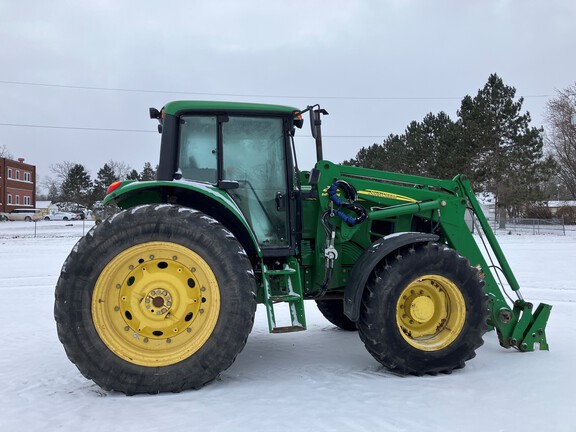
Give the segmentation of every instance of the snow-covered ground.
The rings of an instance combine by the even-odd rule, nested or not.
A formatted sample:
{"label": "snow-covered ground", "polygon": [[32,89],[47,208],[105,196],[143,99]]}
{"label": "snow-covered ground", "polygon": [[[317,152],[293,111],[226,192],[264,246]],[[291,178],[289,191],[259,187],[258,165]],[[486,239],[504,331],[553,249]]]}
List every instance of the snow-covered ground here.
{"label": "snow-covered ground", "polygon": [[573,272],[576,265],[576,231],[568,232],[566,236],[499,236],[499,240],[522,287],[526,300],[551,303],[553,308],[547,331],[550,350],[524,354],[500,348],[495,333],[487,333],[484,345],[467,367],[450,375],[418,377],[398,377],[382,369],[364,348],[357,334],[339,330],[326,321],[311,302],[307,307],[309,330],[300,333],[273,335],[268,333],[264,309],[259,305],[255,326],[246,346],[231,368],[222,374],[220,379],[200,390],[173,394],[127,397],[122,394],[105,392],[82,376],[67,358],[57,337],[53,315],[53,293],[62,263],[77,240],[92,222],[0,222],[0,329],[3,335],[0,351],[0,431],[179,431],[194,430],[217,431],[525,431],[575,431],[576,345],[571,338],[576,332],[576,285]]}

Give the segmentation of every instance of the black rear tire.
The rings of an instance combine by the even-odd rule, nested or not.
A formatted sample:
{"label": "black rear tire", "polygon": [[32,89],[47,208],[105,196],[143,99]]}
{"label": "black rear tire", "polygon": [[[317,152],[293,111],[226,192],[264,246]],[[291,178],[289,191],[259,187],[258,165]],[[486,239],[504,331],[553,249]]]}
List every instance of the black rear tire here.
{"label": "black rear tire", "polygon": [[469,261],[453,250],[439,244],[429,243],[398,251],[395,255],[386,257],[369,278],[363,297],[360,318],[358,324],[359,334],[367,349],[381,364],[398,374],[426,374],[449,373],[453,370],[464,367],[466,361],[475,356],[475,350],[483,344],[482,336],[486,330],[487,306],[482,282],[478,269],[470,266]]}
{"label": "black rear tire", "polygon": [[126,210],[96,226],[77,243],[64,264],[56,289],[55,312],[58,334],[68,356],[82,374],[106,390],[116,390],[127,394],[173,392],[200,387],[213,380],[231,365],[244,346],[252,328],[256,306],[256,284],[251,264],[239,242],[220,223],[200,212],[173,205],[147,205]]}
{"label": "black rear tire", "polygon": [[344,314],[343,307],[343,300],[334,299],[336,300],[316,300],[317,305],[319,310],[326,319],[331,323],[343,330],[350,331],[356,331],[357,329],[356,323],[352,321]]}

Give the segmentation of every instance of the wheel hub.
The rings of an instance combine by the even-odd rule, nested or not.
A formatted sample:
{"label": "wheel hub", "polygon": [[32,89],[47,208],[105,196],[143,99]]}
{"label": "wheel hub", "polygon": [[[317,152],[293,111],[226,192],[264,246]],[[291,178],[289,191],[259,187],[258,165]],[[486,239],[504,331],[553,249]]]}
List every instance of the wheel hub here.
{"label": "wheel hub", "polygon": [[159,288],[149,292],[146,297],[145,302],[145,307],[150,313],[159,315],[168,313],[171,307],[172,303],[172,297],[168,291]]}
{"label": "wheel hub", "polygon": [[423,296],[418,296],[411,302],[410,307],[410,314],[413,319],[421,323],[427,322],[433,317],[435,310],[434,303],[429,297]]}
{"label": "wheel hub", "polygon": [[437,350],[447,346],[458,336],[464,324],[466,312],[465,302],[457,286],[451,280],[439,275],[427,275],[413,281],[401,292],[397,305],[396,321],[401,335],[409,344],[418,349],[429,351]]}
{"label": "wheel hub", "polygon": [[170,261],[156,258],[135,265],[126,276],[120,290],[120,296],[121,302],[120,309],[126,325],[136,335],[154,339],[164,339],[171,338],[185,331],[199,314],[200,306],[204,299],[201,285],[191,268],[187,268],[179,261],[178,256],[173,256]]}
{"label": "wheel hub", "polygon": [[109,262],[95,285],[92,306],[95,325],[104,343],[115,353],[131,362],[144,365],[165,365],[180,361],[199,349],[212,332],[218,317],[220,302],[217,282],[209,265],[196,253],[177,244],[160,242],[151,242],[135,246],[123,252]]}

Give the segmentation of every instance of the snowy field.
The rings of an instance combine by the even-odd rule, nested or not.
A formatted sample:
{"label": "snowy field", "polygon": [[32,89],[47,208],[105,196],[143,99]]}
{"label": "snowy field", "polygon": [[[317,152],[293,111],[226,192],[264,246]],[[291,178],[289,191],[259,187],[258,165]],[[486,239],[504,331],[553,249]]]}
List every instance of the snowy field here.
{"label": "snowy field", "polygon": [[269,335],[263,307],[259,305],[255,326],[246,346],[231,368],[222,374],[219,380],[198,391],[152,396],[128,396],[105,392],[82,376],[67,358],[57,337],[53,314],[54,289],[62,263],[78,238],[92,226],[91,222],[72,222],[0,222],[0,328],[3,332],[0,360],[0,431],[284,431],[551,431],[576,431],[576,406],[573,399],[576,386],[576,344],[571,338],[576,334],[576,231],[568,232],[566,236],[501,235],[499,239],[528,301],[552,303],[553,309],[547,330],[550,352],[521,353],[500,348],[495,333],[487,333],[484,345],[467,367],[450,375],[419,377],[398,377],[383,370],[364,348],[357,334],[339,330],[326,321],[311,302],[307,307],[309,328],[306,332]]}

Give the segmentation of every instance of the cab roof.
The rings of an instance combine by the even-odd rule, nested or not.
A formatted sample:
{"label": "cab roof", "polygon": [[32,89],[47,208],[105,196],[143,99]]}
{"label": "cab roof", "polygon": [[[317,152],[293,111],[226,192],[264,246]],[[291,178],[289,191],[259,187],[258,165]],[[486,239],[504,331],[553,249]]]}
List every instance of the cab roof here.
{"label": "cab roof", "polygon": [[175,115],[184,111],[211,111],[234,112],[276,113],[280,114],[293,115],[301,110],[288,106],[268,104],[235,102],[213,101],[174,101],[166,104],[164,108],[166,114]]}

